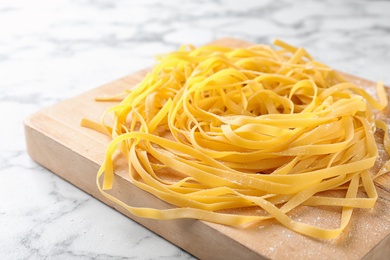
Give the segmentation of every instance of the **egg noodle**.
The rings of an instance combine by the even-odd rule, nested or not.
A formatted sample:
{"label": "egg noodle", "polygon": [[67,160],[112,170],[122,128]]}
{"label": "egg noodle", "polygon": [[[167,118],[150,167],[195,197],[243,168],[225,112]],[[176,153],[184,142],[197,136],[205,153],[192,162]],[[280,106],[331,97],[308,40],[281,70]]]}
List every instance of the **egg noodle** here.
{"label": "egg noodle", "polygon": [[[291,230],[315,238],[328,239],[337,237],[348,224],[354,208],[372,208],[377,200],[377,194],[373,181],[378,176],[387,172],[390,164],[384,161],[378,172],[371,172],[378,156],[378,149],[374,134],[378,128],[384,131],[384,147],[389,154],[390,148],[387,125],[375,117],[374,110],[383,110],[387,105],[387,96],[381,81],[377,85],[377,99],[372,97],[366,91],[347,81],[329,67],[315,60],[302,48],[297,48],[276,39],[274,46],[260,45],[238,48],[210,45],[197,48],[190,45],[182,46],[178,51],[158,56],[156,65],[136,87],[118,96],[102,100],[121,100],[105,112],[101,124],[87,119],[82,119],[82,125],[112,136],[112,140],[108,146],[105,160],[98,173],[96,181],[100,191],[108,198],[137,216],[164,220],[183,218],[190,218],[244,228],[255,225],[264,220],[273,219]],[[160,209],[133,207],[106,192],[114,186],[115,159],[118,153],[127,160],[129,177],[134,185],[175,206],[169,209]],[[340,222],[338,228],[326,228],[297,221],[291,215],[291,211],[300,206],[316,207],[335,206],[340,208]],[[334,191],[343,195],[334,197]],[[238,209],[254,209],[242,212]]]}

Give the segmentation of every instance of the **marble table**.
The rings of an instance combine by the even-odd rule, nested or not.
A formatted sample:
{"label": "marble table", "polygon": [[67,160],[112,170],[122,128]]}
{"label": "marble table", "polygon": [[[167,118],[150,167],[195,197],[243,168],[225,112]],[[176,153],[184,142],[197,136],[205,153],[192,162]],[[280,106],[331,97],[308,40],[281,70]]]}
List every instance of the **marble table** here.
{"label": "marble table", "polygon": [[390,1],[330,1],[270,1],[231,0],[195,1],[160,1],[154,0],[136,1],[36,0],[0,1],[0,136],[0,259],[160,259],[193,259],[190,255],[41,167],[31,160],[26,152],[23,128],[23,121],[28,115],[45,107],[153,64],[153,55],[174,50],[184,43],[191,43],[198,46],[222,37],[235,37],[258,43],[271,43],[273,39],[278,38],[295,45],[304,47],[317,59],[339,70],[375,81],[383,80],[386,85],[390,85]]}

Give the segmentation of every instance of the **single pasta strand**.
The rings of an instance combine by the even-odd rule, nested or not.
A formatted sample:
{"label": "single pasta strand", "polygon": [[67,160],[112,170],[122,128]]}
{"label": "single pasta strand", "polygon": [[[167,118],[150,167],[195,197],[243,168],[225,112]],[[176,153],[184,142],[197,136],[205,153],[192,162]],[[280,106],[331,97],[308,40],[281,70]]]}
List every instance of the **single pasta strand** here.
{"label": "single pasta strand", "polygon": [[[112,140],[107,148],[105,160],[96,176],[96,184],[103,195],[135,215],[146,218],[165,219],[191,218],[244,228],[268,219],[274,219],[291,230],[314,238],[329,239],[338,237],[348,224],[354,208],[373,208],[378,197],[375,188],[374,179],[390,171],[390,162],[384,162],[377,174],[371,171],[379,154],[374,135],[377,128],[384,130],[384,148],[390,154],[390,142],[387,125],[375,117],[374,110],[382,110],[388,105],[387,94],[381,81],[377,85],[378,101],[369,95],[366,91],[347,81],[326,65],[314,60],[307,51],[277,40],[273,43],[280,49],[265,45],[255,45],[245,48],[235,48],[210,45],[197,48],[191,45],[182,46],[178,51],[158,56],[156,66],[135,88],[115,96],[96,99],[102,101],[121,101],[104,113],[100,124],[87,119],[82,119],[82,125],[110,136]],[[106,192],[115,184],[114,154],[121,153],[128,162],[129,176],[133,184],[176,207],[162,210],[158,209],[133,207]],[[289,213],[300,206],[320,207],[325,206],[335,206],[340,208],[340,225],[336,228],[325,228],[296,221]],[[244,208],[254,208],[254,213],[246,215],[238,214],[233,210]],[[358,190],[364,191],[368,197],[358,197]],[[328,194],[339,192],[345,196],[337,197]],[[113,124],[105,123],[111,115]],[[264,214],[255,214],[260,207]]]}

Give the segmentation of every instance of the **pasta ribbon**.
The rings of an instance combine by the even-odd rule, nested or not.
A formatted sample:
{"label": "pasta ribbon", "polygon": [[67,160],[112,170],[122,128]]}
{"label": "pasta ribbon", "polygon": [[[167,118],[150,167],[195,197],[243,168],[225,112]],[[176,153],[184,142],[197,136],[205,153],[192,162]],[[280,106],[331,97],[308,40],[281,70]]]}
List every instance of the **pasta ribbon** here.
{"label": "pasta ribbon", "polygon": [[[138,216],[159,219],[191,218],[244,228],[255,225],[266,219],[274,219],[291,230],[314,238],[328,239],[337,238],[348,224],[354,208],[373,208],[378,197],[373,180],[389,171],[390,163],[385,161],[377,173],[373,172],[378,156],[378,148],[374,137],[377,127],[384,132],[384,148],[390,153],[390,145],[387,125],[376,117],[376,110],[383,110],[387,105],[387,94],[381,81],[377,86],[378,101],[369,95],[365,90],[346,80],[331,68],[313,59],[307,52],[276,39],[275,46],[258,45],[242,48],[209,45],[197,48],[188,44],[174,52],[158,56],[156,65],[140,83],[132,89],[111,98],[119,103],[105,112],[100,123],[82,119],[82,125],[111,136],[112,140],[106,150],[106,158],[97,175],[96,184],[103,195]],[[114,158],[118,153],[128,161],[128,175],[134,185],[173,205],[170,209],[139,208],[128,205],[107,192],[115,183],[114,170]],[[340,222],[338,228],[326,228],[301,222],[293,218],[291,212],[301,206],[314,207],[332,206],[340,208]],[[254,210],[249,214],[236,213],[241,208]],[[109,124],[106,117],[113,117]],[[105,96],[101,101],[111,100]]]}

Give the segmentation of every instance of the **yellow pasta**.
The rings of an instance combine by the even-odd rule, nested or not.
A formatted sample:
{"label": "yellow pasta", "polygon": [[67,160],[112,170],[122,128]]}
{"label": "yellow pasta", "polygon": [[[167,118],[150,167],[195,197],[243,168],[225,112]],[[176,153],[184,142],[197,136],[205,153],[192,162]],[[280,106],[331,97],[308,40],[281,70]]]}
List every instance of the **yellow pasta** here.
{"label": "yellow pasta", "polygon": [[[112,98],[122,100],[105,113],[100,124],[83,118],[82,125],[110,135],[112,140],[107,149],[105,161],[98,172],[96,181],[100,190],[105,196],[137,216],[160,219],[192,218],[244,228],[268,219],[274,219],[291,230],[315,238],[328,239],[337,237],[349,223],[354,208],[373,208],[377,197],[373,179],[387,172],[390,166],[387,161],[376,175],[371,171],[378,156],[378,150],[374,135],[377,127],[385,131],[384,146],[389,154],[390,150],[387,125],[375,118],[374,110],[383,110],[387,105],[387,96],[381,81],[377,86],[378,102],[364,90],[345,80],[331,68],[315,60],[302,48],[296,48],[276,39],[274,46],[256,45],[244,48],[233,48],[213,45],[196,48],[190,45],[181,47],[178,51],[159,56],[155,67],[137,86],[126,93]],[[177,207],[164,210],[134,207],[126,204],[106,192],[114,186],[114,155],[118,152],[127,159],[129,170],[129,176],[134,185]],[[331,206],[340,206],[341,220],[338,228],[325,228],[300,222],[290,216],[291,211],[303,205],[312,207]],[[237,214],[236,210],[241,208],[254,209],[252,214]],[[343,197],[333,197],[328,191],[340,191]],[[357,196],[359,189],[366,193],[366,197]],[[105,123],[108,116],[113,118],[113,124]]]}

